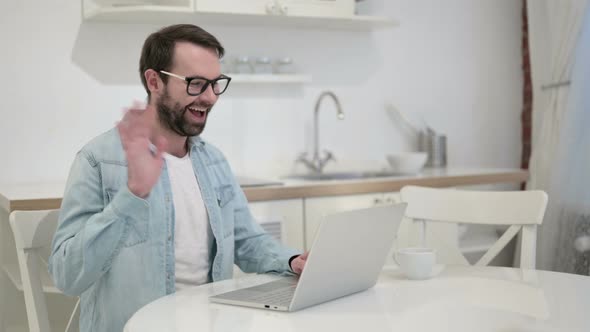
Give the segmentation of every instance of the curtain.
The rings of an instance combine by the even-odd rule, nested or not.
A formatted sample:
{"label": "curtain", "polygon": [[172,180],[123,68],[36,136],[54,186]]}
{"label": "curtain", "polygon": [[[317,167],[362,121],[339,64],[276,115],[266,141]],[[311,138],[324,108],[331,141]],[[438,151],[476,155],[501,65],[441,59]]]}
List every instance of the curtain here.
{"label": "curtain", "polygon": [[[588,199],[589,185],[571,187],[572,183],[582,183],[589,176],[579,171],[584,168],[590,172],[588,159],[582,168],[572,166],[572,162],[584,162],[583,156],[589,154],[590,141],[581,142],[583,132],[576,132],[584,119],[583,93],[576,93],[588,87],[580,76],[584,63],[581,53],[585,52],[581,28],[586,16],[587,0],[536,0],[527,2],[533,86],[533,138],[530,165],[530,178],[526,188],[546,190],[549,195],[549,203],[543,224],[539,229],[538,264],[539,269],[574,271],[577,263],[571,263],[569,267],[562,264],[564,259],[573,259],[573,255],[564,253],[574,248],[572,239],[577,239],[576,234],[584,234],[580,231],[586,214],[584,208],[590,203]],[[586,197],[586,204],[580,204],[571,194],[576,190],[579,198]],[[569,82],[571,83],[551,88],[543,88],[546,84]]]}
{"label": "curtain", "polygon": [[555,268],[559,271],[581,274],[590,275],[590,92],[590,7],[586,12],[575,54],[572,68],[570,92],[560,130],[557,159],[555,161],[555,170],[556,174],[549,188],[554,200],[552,215],[557,216],[559,227],[558,245],[555,255]]}

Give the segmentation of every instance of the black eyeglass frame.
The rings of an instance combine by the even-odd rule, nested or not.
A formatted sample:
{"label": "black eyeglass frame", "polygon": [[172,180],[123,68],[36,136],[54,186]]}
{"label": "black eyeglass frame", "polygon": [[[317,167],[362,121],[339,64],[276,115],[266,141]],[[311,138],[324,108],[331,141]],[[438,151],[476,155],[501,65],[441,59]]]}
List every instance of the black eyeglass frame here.
{"label": "black eyeglass frame", "polygon": [[[227,84],[222,92],[216,93],[214,89],[212,89],[213,93],[218,96],[224,93],[228,88],[231,81],[231,77],[222,74],[218,77],[212,80],[200,76],[196,76],[186,77],[162,70],[159,71],[159,72],[166,75],[179,79],[183,80],[187,82],[186,89],[187,94],[191,96],[197,96],[205,92],[209,85],[213,87],[215,83],[220,80],[227,80]],[[203,80],[206,82],[199,93],[195,94],[189,92],[190,82],[195,79]]]}

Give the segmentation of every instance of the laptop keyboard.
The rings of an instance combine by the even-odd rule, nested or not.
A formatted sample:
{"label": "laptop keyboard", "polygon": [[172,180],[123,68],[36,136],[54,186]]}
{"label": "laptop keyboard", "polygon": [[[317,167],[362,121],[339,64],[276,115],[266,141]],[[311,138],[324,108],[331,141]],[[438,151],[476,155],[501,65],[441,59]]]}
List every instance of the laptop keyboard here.
{"label": "laptop keyboard", "polygon": [[297,285],[296,281],[290,280],[280,280],[271,282],[255,286],[218,295],[216,297],[240,301],[280,306],[289,306],[295,291]]}
{"label": "laptop keyboard", "polygon": [[295,285],[284,288],[275,289],[271,291],[263,293],[257,296],[251,297],[251,300],[255,302],[272,305],[289,306],[293,297],[295,291],[296,285]]}

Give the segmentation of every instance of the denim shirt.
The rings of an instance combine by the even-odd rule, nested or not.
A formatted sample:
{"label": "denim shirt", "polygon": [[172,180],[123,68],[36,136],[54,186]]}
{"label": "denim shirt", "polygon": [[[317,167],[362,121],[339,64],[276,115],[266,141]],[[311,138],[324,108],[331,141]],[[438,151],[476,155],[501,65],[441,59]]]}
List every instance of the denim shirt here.
{"label": "denim shirt", "polygon": [[[117,130],[113,129],[90,141],[77,155],[71,169],[61,207],[59,224],[54,237],[49,262],[49,270],[57,287],[66,294],[81,297],[80,330],[84,332],[97,331],[105,332],[122,331],[125,323],[138,309],[150,302],[175,291],[174,210],[171,188],[165,164],[158,181],[146,199],[139,198],[130,192],[127,185],[127,162]],[[221,152],[198,137],[190,137],[189,142],[190,156],[201,191],[215,241],[211,250],[209,280],[214,281],[232,278],[234,262],[245,272],[270,273],[290,273],[288,259],[299,252],[283,247],[262,230],[252,217],[244,195]]]}

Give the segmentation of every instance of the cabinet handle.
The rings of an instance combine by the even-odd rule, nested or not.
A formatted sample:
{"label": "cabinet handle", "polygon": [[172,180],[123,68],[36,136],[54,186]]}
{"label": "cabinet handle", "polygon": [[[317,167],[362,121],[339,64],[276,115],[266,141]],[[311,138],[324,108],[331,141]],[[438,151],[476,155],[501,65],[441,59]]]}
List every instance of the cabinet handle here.
{"label": "cabinet handle", "polygon": [[383,204],[383,200],[380,198],[375,198],[374,201],[374,205],[379,205]]}

